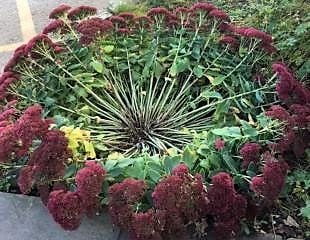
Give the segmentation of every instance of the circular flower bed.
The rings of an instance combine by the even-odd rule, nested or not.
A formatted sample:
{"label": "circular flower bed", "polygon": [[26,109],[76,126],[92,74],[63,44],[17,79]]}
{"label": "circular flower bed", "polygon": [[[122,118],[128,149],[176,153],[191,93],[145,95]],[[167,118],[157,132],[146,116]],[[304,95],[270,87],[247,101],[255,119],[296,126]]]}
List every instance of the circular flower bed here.
{"label": "circular flower bed", "polygon": [[75,230],[79,225],[83,215],[91,216],[97,213],[103,205],[107,205],[114,224],[130,233],[131,239],[164,239],[191,234],[203,239],[209,231],[214,232],[218,239],[229,239],[246,230],[253,229],[253,221],[263,215],[280,195],[289,167],[305,158],[305,151],[309,146],[310,92],[282,62],[271,63],[276,50],[270,35],[254,28],[236,26],[231,22],[228,14],[208,3],[196,3],[190,8],[179,7],[171,11],[164,8],[153,8],[144,16],[135,16],[129,12],[103,19],[96,16],[96,9],[84,5],[74,9],[67,5],[61,5],[50,13],[51,21],[40,34],[16,50],[0,78],[0,99],[1,103],[0,124],[0,157],[2,184],[6,184],[11,192],[17,184],[22,193],[39,195],[57,223],[67,230]]}

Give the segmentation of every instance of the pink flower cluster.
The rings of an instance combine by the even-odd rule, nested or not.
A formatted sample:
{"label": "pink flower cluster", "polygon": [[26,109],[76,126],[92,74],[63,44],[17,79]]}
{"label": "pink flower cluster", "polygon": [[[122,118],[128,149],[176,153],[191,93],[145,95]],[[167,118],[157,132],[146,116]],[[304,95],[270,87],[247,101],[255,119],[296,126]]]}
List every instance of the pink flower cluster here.
{"label": "pink flower cluster", "polygon": [[272,106],[266,113],[266,115],[271,117],[271,118],[280,120],[285,122],[285,126],[284,133],[283,137],[276,143],[270,146],[273,150],[284,155],[284,158],[289,152],[293,152],[296,157],[300,157],[304,154],[307,147],[309,147],[309,130],[307,130],[310,125],[310,108],[309,104],[301,105],[303,104],[292,104],[287,110],[284,107],[277,105]]}
{"label": "pink flower cluster", "polygon": [[281,63],[274,63],[272,66],[273,71],[278,74],[279,81],[276,86],[276,88],[279,98],[283,101],[289,104],[295,103],[300,104],[306,104],[310,103],[310,90],[305,87],[298,81],[296,80],[291,71],[285,64]]}
{"label": "pink flower cluster", "polygon": [[77,229],[81,222],[82,214],[82,209],[83,209],[81,200],[79,196],[76,192],[73,192],[61,190],[57,190],[50,193],[48,202],[47,207],[49,211],[52,215],[55,221],[61,225],[65,230],[73,230]]}
{"label": "pink flower cluster", "polygon": [[48,128],[52,120],[47,119],[47,120],[42,119],[42,109],[39,105],[35,105],[28,108],[24,113],[15,123],[12,119],[15,112],[14,108],[10,108],[6,110],[0,115],[2,119],[0,123],[2,127],[0,129],[0,142],[1,146],[0,153],[0,162],[8,163],[13,161],[17,159],[28,155],[30,146],[32,145],[33,141],[37,139],[42,140],[45,135],[48,131]]}
{"label": "pink flower cluster", "polygon": [[97,13],[97,9],[95,7],[87,6],[83,6],[85,5],[72,9],[69,11],[67,16],[68,18],[69,19],[73,21],[82,19],[96,14]]}
{"label": "pink flower cluster", "polygon": [[104,20],[100,18],[92,18],[81,21],[78,25],[77,28],[78,32],[82,35],[79,41],[83,44],[89,44],[93,42],[96,38],[96,37],[100,37],[107,33],[108,32],[113,29],[113,24],[112,22],[108,20]]}
{"label": "pink flower cluster", "polygon": [[232,24],[228,23],[229,19],[225,19],[225,14],[223,14],[223,20],[227,20],[224,22],[220,23],[218,27],[221,32],[226,34],[220,39],[220,43],[226,44],[230,45],[235,48],[239,46],[239,39],[240,37],[252,39],[252,38],[257,39],[261,41],[259,45],[261,49],[262,49],[268,53],[271,54],[275,53],[277,50],[273,45],[273,41],[271,35],[252,27],[238,27]]}
{"label": "pink flower cluster", "polygon": [[7,72],[14,71],[15,66],[16,66],[24,60],[25,60],[30,57],[35,58],[39,58],[41,55],[36,52],[36,47],[42,44],[48,46],[51,50],[55,52],[59,51],[59,47],[61,47],[56,43],[52,42],[52,41],[47,35],[43,34],[38,34],[38,35],[34,37],[26,44],[24,44],[17,48],[14,52],[12,57],[4,67],[4,71]]}
{"label": "pink flower cluster", "polygon": [[75,181],[77,185],[77,192],[80,197],[82,201],[84,210],[88,216],[94,215],[99,208],[100,204],[99,198],[99,194],[101,193],[102,184],[104,180],[106,172],[101,166],[94,161],[87,161],[84,168],[78,171],[76,176]]}
{"label": "pink flower cluster", "polygon": [[284,185],[285,181],[286,173],[287,175],[288,166],[285,162],[281,161],[282,162],[278,161],[268,152],[264,154],[264,158],[266,162],[264,166],[263,172],[261,176],[256,176],[252,178],[250,186],[251,188],[256,194],[261,195],[268,201],[274,201],[279,195]]}
{"label": "pink flower cluster", "polygon": [[[109,209],[113,222],[122,229],[129,231],[132,239],[141,240],[148,239],[161,240],[165,237],[179,235],[185,232],[185,224],[194,221],[199,221],[201,216],[205,213],[207,207],[208,201],[206,197],[206,193],[200,174],[195,177],[190,175],[188,169],[185,165],[181,164],[174,169],[172,175],[165,178],[157,184],[152,195],[154,207],[143,213],[138,211],[135,207],[142,199],[146,190],[145,182],[132,179],[125,179],[122,183],[118,183],[111,186],[109,190],[110,200],[109,205]],[[148,224],[144,224],[146,220]]]}
{"label": "pink flower cluster", "polygon": [[64,133],[58,130],[48,130],[45,134],[40,145],[32,153],[31,152],[27,167],[22,168],[18,180],[18,184],[21,190],[24,194],[28,193],[31,189],[34,183],[38,185],[49,185],[53,181],[58,179],[64,176],[65,172],[66,164],[69,157],[71,157],[71,152],[68,148],[68,141],[65,137]]}
{"label": "pink flower cluster", "polygon": [[251,162],[255,163],[255,164],[259,162],[260,158],[260,155],[261,147],[259,144],[255,143],[247,143],[243,145],[244,146],[240,149],[239,153],[242,158],[243,162],[242,163],[242,167],[246,169]]}
{"label": "pink flower cluster", "polygon": [[120,227],[122,229],[126,230],[130,230],[134,216],[135,211],[134,206],[143,196],[146,190],[146,185],[144,181],[127,178],[123,182],[112,185],[109,189],[109,212],[111,216],[113,223]]}
{"label": "pink flower cluster", "polygon": [[43,29],[42,33],[45,34],[52,33],[59,30],[63,30],[65,25],[63,21],[59,19],[57,19],[52,21]]}
{"label": "pink flower cluster", "polygon": [[229,45],[234,48],[238,47],[239,45],[239,41],[236,37],[228,35],[224,35],[224,37],[223,35],[219,42],[223,44],[225,44]]}
{"label": "pink flower cluster", "polygon": [[72,7],[66,4],[62,4],[60,5],[54,9],[53,9],[49,15],[49,18],[52,19],[58,19],[60,17],[64,16],[71,8]]}
{"label": "pink flower cluster", "polygon": [[208,205],[207,213],[215,218],[214,228],[216,235],[218,239],[229,239],[236,236],[240,230],[240,220],[244,217],[246,213],[247,203],[246,199],[241,195],[236,192],[233,181],[230,175],[226,173],[222,172],[212,177],[211,185],[207,192],[207,197],[210,201]]}
{"label": "pink flower cluster", "polygon": [[19,76],[16,74],[10,71],[6,71],[8,72],[4,72],[0,77],[0,100],[2,100],[6,98],[9,94],[8,93],[8,87],[13,83],[19,80]]}
{"label": "pink flower cluster", "polygon": [[77,187],[76,191],[72,191],[56,190],[52,191],[49,195],[47,206],[48,209],[51,214],[56,222],[62,226],[66,230],[74,230],[78,228],[81,222],[83,215],[91,216],[98,211],[98,207],[100,206],[99,197],[100,192],[101,194],[102,186],[106,172],[102,167],[102,166],[94,161],[86,161],[84,168],[80,169],[77,173],[75,180]]}
{"label": "pink flower cluster", "polygon": [[184,236],[188,224],[197,223],[211,215],[215,221],[214,225],[219,239],[225,239],[234,236],[239,232],[240,226],[240,220],[245,216],[247,204],[246,199],[236,192],[232,179],[227,173],[219,173],[212,178],[212,183],[208,190],[204,186],[201,175],[192,176],[189,171],[186,165],[180,164],[173,170],[171,175],[164,178],[157,184],[152,194],[153,204],[153,208],[141,213],[135,206],[139,206],[138,202],[142,200],[146,190],[146,184],[142,181],[131,179],[127,179],[120,183],[112,185],[109,190],[110,200],[109,205],[109,209],[113,222],[122,229],[129,231],[132,239],[139,240],[151,239],[158,240],[166,239],[170,236]]}
{"label": "pink flower cluster", "polygon": [[165,178],[157,184],[152,195],[154,207],[162,211],[166,212],[166,225],[169,226],[164,234],[172,235],[185,233],[185,224],[191,222],[198,222],[203,214],[205,213],[209,202],[207,197],[207,193],[204,187],[202,177],[201,175],[191,176],[188,169],[184,164],[180,164],[173,170],[172,175]]}
{"label": "pink flower cluster", "polygon": [[310,144],[310,134],[309,130],[310,122],[310,91],[298,81],[294,77],[290,69],[284,63],[276,63],[272,65],[273,70],[277,73],[279,80],[276,86],[276,90],[280,99],[285,103],[281,106],[277,105],[271,107],[266,113],[266,115],[272,118],[277,119],[286,123],[284,136],[276,143],[271,146],[274,151],[282,154],[284,158],[291,152],[298,158],[302,156],[305,152],[306,148],[308,148]]}

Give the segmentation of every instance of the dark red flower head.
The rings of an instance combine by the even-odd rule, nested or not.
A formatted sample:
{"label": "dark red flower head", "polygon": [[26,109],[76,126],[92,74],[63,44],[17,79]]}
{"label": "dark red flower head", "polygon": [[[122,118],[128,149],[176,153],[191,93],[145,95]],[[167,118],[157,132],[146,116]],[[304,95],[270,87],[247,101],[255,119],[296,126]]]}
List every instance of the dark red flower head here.
{"label": "dark red flower head", "polygon": [[117,25],[120,26],[118,25],[125,26],[126,24],[126,22],[124,18],[120,16],[113,16],[109,17],[109,19],[112,23]]}
{"label": "dark red flower head", "polygon": [[123,18],[128,21],[132,20],[136,17],[135,16],[133,13],[127,12],[122,12],[124,13],[120,13],[118,16]]}
{"label": "dark red flower head", "polygon": [[235,37],[226,35],[227,36],[223,36],[220,40],[219,42],[223,44],[231,45],[233,47],[237,47],[239,46],[239,42]]}
{"label": "dark red flower head", "polygon": [[130,29],[126,28],[120,28],[116,30],[117,33],[123,35],[129,35],[131,33]]}
{"label": "dark red flower head", "polygon": [[234,32],[236,27],[232,24],[231,23],[221,22],[218,26],[219,30],[222,32],[232,33]]}
{"label": "dark red flower head", "polygon": [[77,31],[82,35],[80,39],[81,43],[84,44],[89,44],[93,42],[97,37],[101,37],[105,35],[105,34],[113,29],[113,24],[112,22],[108,20],[104,20],[100,18],[89,18],[91,19],[87,19],[80,22],[77,27]]}
{"label": "dark red flower head", "polygon": [[147,16],[137,16],[139,17],[135,17],[134,20],[135,24],[136,24],[141,27],[144,28],[146,28],[150,26],[153,22],[151,18]]}
{"label": "dark red flower head", "polygon": [[47,35],[43,34],[38,34],[38,35],[34,37],[30,40],[25,48],[25,52],[28,53],[33,57],[37,57],[37,54],[35,53],[33,53],[33,51],[38,44],[43,44],[48,46],[52,48],[54,47],[54,43],[52,41]]}
{"label": "dark red flower head", "polygon": [[214,146],[215,144],[215,149],[219,151],[224,149],[225,145],[225,141],[221,139],[216,139],[215,143]]}
{"label": "dark red flower head", "polygon": [[277,48],[270,43],[264,42],[263,43],[262,41],[261,46],[267,53],[272,54],[273,54],[277,52]]}
{"label": "dark red flower head", "polygon": [[87,161],[84,168],[80,169],[77,173],[75,179],[77,186],[77,192],[82,200],[85,212],[90,216],[94,214],[98,208],[100,204],[98,195],[101,193],[104,179],[106,172],[102,167],[102,166],[94,161]]}
{"label": "dark red flower head", "polygon": [[14,51],[14,53],[12,57],[5,66],[4,68],[4,72],[12,71],[17,64],[18,66],[18,63],[25,58],[27,58],[28,54],[28,52],[26,50],[27,45],[25,44],[24,44],[20,46]]}
{"label": "dark red flower head", "polygon": [[11,84],[17,82],[19,80],[19,76],[18,75],[13,73],[14,72],[4,72],[0,77],[0,100],[4,99],[9,95],[8,90]]}
{"label": "dark red flower head", "polygon": [[120,183],[113,184],[109,189],[109,212],[111,216],[113,223],[122,229],[127,230],[131,229],[133,217],[135,210],[134,206],[143,196],[146,190],[146,185],[144,181],[138,180],[133,179],[129,178]]}
{"label": "dark red flower head", "polygon": [[157,240],[163,240],[162,233],[164,231],[165,223],[165,213],[162,211],[155,211],[151,209],[144,213],[136,213],[133,218],[132,225],[130,231],[132,238],[138,240],[144,240],[148,239]]}
{"label": "dark red flower head", "polygon": [[268,111],[266,111],[266,115],[275,119],[277,119],[283,121],[288,121],[290,116],[290,114],[282,107],[278,105],[274,105],[273,107],[272,105]]}
{"label": "dark red flower head", "polygon": [[173,16],[171,12],[165,8],[161,7],[157,7],[155,8],[151,8],[147,14],[149,17],[157,19],[154,17],[158,16],[162,17],[166,20],[170,20],[172,16]]}
{"label": "dark red flower head", "polygon": [[193,4],[191,8],[190,9],[192,12],[203,11],[209,12],[213,10],[214,8],[215,10],[215,6],[209,3],[205,3],[199,2],[194,4]]}
{"label": "dark red flower head", "polygon": [[172,174],[178,176],[182,176],[188,174],[189,174],[189,170],[187,166],[186,165],[182,163],[182,164],[177,165],[172,171]]}
{"label": "dark red flower head", "polygon": [[225,12],[219,9],[212,9],[214,10],[210,11],[209,16],[213,17],[218,20],[228,21],[229,22],[230,20],[229,15]]}
{"label": "dark red flower head", "polygon": [[259,144],[255,143],[247,143],[243,145],[239,152],[243,160],[242,164],[243,168],[247,168],[250,163],[251,162],[256,163],[259,161],[260,157],[260,153],[261,147]]}
{"label": "dark red flower head", "polygon": [[62,29],[64,26],[64,22],[61,20],[59,19],[51,21],[43,30],[42,33],[45,34],[51,33]]}
{"label": "dark red flower head", "polygon": [[252,27],[240,27],[235,29],[235,33],[236,33],[242,36],[252,38],[256,38],[262,40],[263,42],[270,43],[272,42],[272,36],[264,32],[259,30]]}
{"label": "dark red flower head", "polygon": [[48,202],[47,207],[49,211],[53,217],[55,221],[59,224],[66,230],[74,230],[78,228],[81,222],[82,214],[82,203],[80,198],[78,194],[74,192],[67,192],[63,190],[57,190],[50,193]]}
{"label": "dark red flower head", "polygon": [[68,18],[73,21],[76,20],[80,20],[87,17],[94,15],[97,13],[97,9],[95,7],[87,6],[83,6],[85,5],[81,6],[80,6],[71,10],[70,11],[68,14]]}
{"label": "dark red flower head", "polygon": [[267,200],[272,201],[274,201],[279,195],[284,185],[285,181],[286,173],[287,175],[288,166],[285,162],[281,162],[272,157],[270,157],[270,153],[268,154],[266,154],[266,155],[268,159],[264,167],[262,176],[256,176],[252,178],[251,184],[250,186],[253,191],[259,195],[260,195],[264,196]]}
{"label": "dark red flower head", "polygon": [[60,5],[54,9],[52,11],[49,15],[49,18],[52,19],[57,19],[62,16],[66,14],[71,8],[69,5],[65,4],[62,4]]}
{"label": "dark red flower head", "polygon": [[24,194],[26,194],[30,192],[33,185],[35,183],[34,178],[34,167],[30,166],[25,166],[27,167],[22,168],[20,172],[19,173],[18,181],[17,181],[20,191]]}

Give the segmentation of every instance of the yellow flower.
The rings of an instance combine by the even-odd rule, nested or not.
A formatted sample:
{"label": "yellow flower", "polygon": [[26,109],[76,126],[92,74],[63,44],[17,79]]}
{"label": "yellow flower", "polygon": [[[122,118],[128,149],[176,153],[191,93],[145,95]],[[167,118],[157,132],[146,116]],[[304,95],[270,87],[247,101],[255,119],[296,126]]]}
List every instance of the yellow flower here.
{"label": "yellow flower", "polygon": [[81,154],[80,146],[81,148],[81,145],[84,149],[85,155],[86,153],[85,157],[90,158],[95,158],[96,156],[93,144],[90,140],[90,131],[82,130],[79,128],[74,128],[74,126],[64,126],[59,129],[64,132],[68,140],[69,141],[68,146],[72,151],[75,156]]}

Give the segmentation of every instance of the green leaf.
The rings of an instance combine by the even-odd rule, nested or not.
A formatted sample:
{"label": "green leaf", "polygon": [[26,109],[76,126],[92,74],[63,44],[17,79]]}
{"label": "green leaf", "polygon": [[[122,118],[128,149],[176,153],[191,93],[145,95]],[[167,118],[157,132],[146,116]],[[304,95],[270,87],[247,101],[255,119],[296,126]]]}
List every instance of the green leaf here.
{"label": "green leaf", "polygon": [[126,159],[122,159],[118,160],[118,167],[123,168],[127,167],[135,162],[136,159],[132,158],[128,158]]}
{"label": "green leaf", "polygon": [[234,173],[238,173],[237,168],[238,167],[236,161],[231,157],[230,153],[225,152],[222,156],[223,156],[223,159],[226,164],[230,170]]}
{"label": "green leaf", "polygon": [[225,127],[223,128],[219,128],[211,130],[212,133],[216,135],[221,136],[231,137],[238,138],[242,137],[242,135],[239,127]]}
{"label": "green leaf", "polygon": [[309,220],[310,220],[310,200],[307,200],[306,205],[306,206],[300,209],[301,215]]}
{"label": "green leaf", "polygon": [[110,171],[115,167],[118,162],[119,161],[113,160],[107,160],[104,165],[105,169],[109,172]]}
{"label": "green leaf", "polygon": [[78,96],[83,97],[87,97],[88,95],[87,91],[83,88],[81,87],[77,87],[76,90]]}
{"label": "green leaf", "polygon": [[171,173],[172,169],[179,164],[181,159],[180,156],[176,156],[170,157],[172,156],[166,156],[163,161],[164,167],[167,174]]}
{"label": "green leaf", "polygon": [[193,73],[199,78],[201,78],[204,74],[204,67],[200,65],[196,66],[195,66],[193,70]]}
{"label": "green leaf", "polygon": [[172,65],[170,70],[171,76],[175,76],[180,73],[184,72],[189,67],[190,63],[189,59],[188,58],[184,58],[182,59],[177,59],[173,65]]}
{"label": "green leaf", "polygon": [[162,177],[160,173],[157,171],[150,168],[149,167],[147,174],[150,178],[150,179],[156,183],[157,183],[160,178]]}
{"label": "green leaf", "polygon": [[191,149],[187,146],[183,152],[183,156],[182,158],[183,162],[187,165],[189,169],[192,169],[193,168],[196,161],[198,157],[196,152],[195,151]]}
{"label": "green leaf", "polygon": [[55,99],[48,97],[46,97],[44,102],[46,107],[49,107],[53,105],[56,101]]}
{"label": "green leaf", "polygon": [[65,179],[68,178],[72,177],[74,174],[75,176],[75,174],[77,170],[77,166],[74,164],[70,165],[66,170],[65,176],[64,177]]}
{"label": "green leaf", "polygon": [[211,91],[208,90],[204,91],[201,93],[202,97],[206,98],[207,99],[212,98],[223,99],[222,95],[219,93],[215,91]]}
{"label": "green leaf", "polygon": [[247,122],[243,120],[241,120],[242,128],[242,133],[245,135],[243,136],[254,137],[258,135],[258,131],[254,128]]}
{"label": "green leaf", "polygon": [[96,60],[95,60],[90,63],[90,64],[96,72],[101,73],[103,72],[103,67],[102,63]]}
{"label": "green leaf", "polygon": [[256,100],[260,103],[264,103],[264,101],[260,93],[260,92],[257,91],[255,94]]}
{"label": "green leaf", "polygon": [[114,49],[114,45],[108,45],[104,47],[103,48],[104,52],[107,53],[111,53]]}
{"label": "green leaf", "polygon": [[212,85],[215,86],[220,84],[225,80],[225,76],[223,76],[221,75],[214,78],[214,77],[207,75],[207,77]]}
{"label": "green leaf", "polygon": [[138,162],[137,162],[132,166],[127,168],[125,172],[126,175],[133,178],[140,179],[144,179],[145,177],[144,173],[145,173],[144,169],[143,164],[142,164]]}

